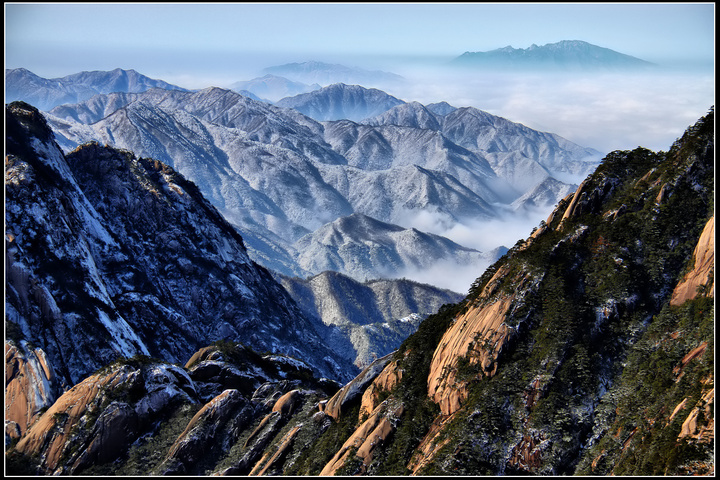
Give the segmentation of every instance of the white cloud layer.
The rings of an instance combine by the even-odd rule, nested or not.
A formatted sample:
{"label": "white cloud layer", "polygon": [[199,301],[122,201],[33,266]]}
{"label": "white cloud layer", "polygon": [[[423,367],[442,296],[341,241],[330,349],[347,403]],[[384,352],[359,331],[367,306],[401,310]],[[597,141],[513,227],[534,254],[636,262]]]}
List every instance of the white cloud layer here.
{"label": "white cloud layer", "polygon": [[406,86],[388,89],[390,93],[406,101],[414,100],[426,104],[445,101],[456,107],[472,106],[537,130],[555,133],[582,146],[594,148],[603,152],[632,149],[641,146],[654,150],[667,150],[686,128],[703,116],[714,103],[715,87],[714,71],[710,70],[679,70],[659,69],[653,72],[641,74],[614,73],[600,74],[497,74],[480,72],[470,75],[418,71],[402,72],[409,80]]}

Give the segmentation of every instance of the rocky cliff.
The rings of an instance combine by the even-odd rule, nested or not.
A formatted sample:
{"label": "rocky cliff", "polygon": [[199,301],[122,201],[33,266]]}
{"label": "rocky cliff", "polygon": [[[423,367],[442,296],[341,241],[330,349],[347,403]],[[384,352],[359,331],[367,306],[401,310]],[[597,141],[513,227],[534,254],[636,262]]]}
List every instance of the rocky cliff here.
{"label": "rocky cliff", "polygon": [[[116,362],[103,368],[68,390],[32,424],[28,431],[7,455],[8,473],[89,475],[204,474],[206,470],[225,464],[224,472],[235,471],[248,474],[270,442],[292,417],[317,407],[317,398],[326,398],[337,390],[337,384],[328,380],[315,380],[307,367],[289,358],[280,356],[263,356],[231,342],[220,342],[197,352],[183,368],[141,356]],[[241,459],[225,458],[234,447],[247,450]]]}

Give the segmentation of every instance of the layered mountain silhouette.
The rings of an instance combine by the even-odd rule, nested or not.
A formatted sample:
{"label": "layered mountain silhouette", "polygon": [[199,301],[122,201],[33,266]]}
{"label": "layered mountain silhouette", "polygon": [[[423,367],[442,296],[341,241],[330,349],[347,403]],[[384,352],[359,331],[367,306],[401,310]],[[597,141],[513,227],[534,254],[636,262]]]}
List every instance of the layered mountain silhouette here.
{"label": "layered mountain silhouette", "polygon": [[644,69],[651,68],[655,65],[650,62],[606,48],[597,46],[580,40],[564,40],[559,42],[539,46],[534,44],[525,49],[509,46],[485,52],[466,52],[452,61],[452,65],[457,66],[507,70],[522,70],[529,69],[536,70],[563,71],[604,70],[619,71],[631,69]]}
{"label": "layered mountain silhouette", "polygon": [[[431,212],[441,224],[449,226],[469,219],[478,220],[495,218],[498,204],[509,205],[551,175],[582,177],[596,165],[600,154],[554,135],[538,132],[473,108],[435,107],[402,102],[391,108],[385,93],[356,86],[333,85],[309,94],[315,98],[325,98],[313,115],[325,116],[330,105],[344,105],[342,99],[353,98],[369,107],[366,113],[389,109],[360,123],[349,120],[320,122],[293,109],[269,105],[224,89],[211,88],[195,92],[154,90],[138,94],[103,94],[80,104],[59,106],[47,115],[59,143],[67,152],[87,141],[106,143],[163,161],[191,179],[233,224],[241,228],[252,258],[272,269],[292,277],[321,273],[299,265],[296,241],[326,224],[355,212],[408,228],[416,215]],[[375,265],[374,275],[389,275],[386,267]],[[546,208],[560,199],[549,194],[544,201]]]}
{"label": "layered mountain silhouette", "polygon": [[[275,102],[286,97],[290,97],[312,91],[321,88],[318,84],[308,85],[300,82],[296,82],[277,75],[268,74],[263,76],[246,81],[239,81],[234,83],[229,86],[230,89],[249,97],[258,100],[263,99],[270,102]],[[250,95],[244,93],[250,91]]]}
{"label": "layered mountain silhouette", "polygon": [[332,64],[316,61],[308,61],[304,62],[298,62],[268,67],[264,69],[263,73],[280,76],[292,80],[309,84],[318,84],[322,87],[337,83],[354,84],[359,84],[372,87],[373,86],[393,84],[404,81],[403,77],[393,73],[375,70],[369,70],[337,64]]}

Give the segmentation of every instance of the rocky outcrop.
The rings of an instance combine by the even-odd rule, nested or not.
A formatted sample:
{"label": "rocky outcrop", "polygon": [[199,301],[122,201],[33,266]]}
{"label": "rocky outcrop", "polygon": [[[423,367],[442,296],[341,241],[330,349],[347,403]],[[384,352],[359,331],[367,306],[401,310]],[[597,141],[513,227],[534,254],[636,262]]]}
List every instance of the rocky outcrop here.
{"label": "rocky outcrop", "polygon": [[398,365],[397,360],[389,362],[382,371],[365,390],[362,396],[359,414],[361,419],[371,414],[379,404],[379,400],[381,395],[389,393],[402,379],[403,371]]}
{"label": "rocky outcrop", "polygon": [[203,406],[190,421],[186,428],[171,447],[166,459],[159,469],[164,475],[175,475],[187,473],[201,458],[205,456],[207,451],[216,446],[212,439],[220,436],[221,431],[225,426],[231,416],[239,416],[236,411],[248,402],[237,390],[226,390]]}
{"label": "rocky outcrop", "polygon": [[[712,409],[714,401],[714,388],[709,388],[703,395],[696,406],[692,410],[682,425],[681,431],[678,436],[678,440],[687,439],[700,443],[712,444],[714,440],[714,419]],[[700,420],[701,416],[704,420]]]}
{"label": "rocky outcrop", "polygon": [[61,473],[72,474],[94,464],[111,461],[123,454],[136,439],[151,427],[157,415],[177,401],[194,402],[196,395],[190,379],[182,369],[169,365],[154,364],[137,367],[122,364],[110,367],[107,371],[94,374],[67,391],[43,414],[18,443],[15,450],[28,457],[36,457],[40,459],[38,466],[42,474]]}
{"label": "rocky outcrop", "polygon": [[318,404],[325,401],[337,391],[338,385],[328,380],[313,378],[311,369],[297,361],[293,362],[278,356],[262,356],[244,347],[222,343],[199,349],[184,368],[140,357],[111,365],[84,380],[60,397],[33,425],[10,452],[13,466],[10,471],[49,474],[121,473],[126,474],[200,475],[211,471],[226,475],[273,472],[283,468],[288,455],[296,455],[309,445],[294,445],[293,440],[298,434],[311,441],[330,424],[329,416],[318,412]]}
{"label": "rocky outcrop", "polygon": [[360,398],[363,394],[366,388],[383,370],[388,363],[392,358],[392,353],[376,360],[367,367],[356,377],[344,386],[329,400],[322,406],[322,411],[334,419],[338,419],[343,411],[343,407],[353,400]]}
{"label": "rocky outcrop", "polygon": [[407,467],[414,475],[419,473],[423,469],[433,463],[438,452],[450,442],[450,438],[441,438],[446,426],[454,419],[455,414],[448,416],[437,416],[434,421],[414,452],[412,457],[408,463]]}
{"label": "rocky outcrop", "polygon": [[434,354],[428,381],[428,393],[440,407],[443,415],[450,415],[459,409],[467,394],[465,386],[467,379],[460,379],[457,370],[459,359],[466,359],[470,362],[480,364],[486,375],[492,376],[497,368],[495,361],[504,344],[508,341],[511,331],[504,321],[511,304],[512,298],[506,298],[479,308],[472,308],[465,314],[456,319],[455,323],[445,334]]}
{"label": "rocky outcrop", "polygon": [[520,441],[513,449],[510,457],[508,461],[508,466],[519,471],[536,471],[541,467],[542,453],[542,446],[543,440],[540,434],[529,434],[524,436]]}
{"label": "rocky outcrop", "polygon": [[269,470],[277,467],[280,462],[280,460],[287,452],[302,426],[300,425],[294,427],[283,437],[277,450],[270,457],[270,450],[266,453],[249,474],[251,476],[265,476]]}
{"label": "rocky outcrop", "polygon": [[701,235],[693,254],[693,262],[694,266],[690,272],[686,273],[673,292],[671,300],[671,305],[680,305],[686,301],[695,298],[699,295],[698,288],[703,287],[706,296],[714,297],[714,214],[707,223]]}
{"label": "rocky outcrop", "polygon": [[[467,396],[466,384],[473,380],[474,375],[469,376],[462,371],[465,366],[478,365],[484,376],[492,376],[497,372],[499,355],[516,334],[524,318],[515,318],[515,325],[505,322],[522,302],[524,297],[536,286],[538,279],[522,273],[512,272],[506,265],[497,271],[479,294],[476,302],[454,320],[452,324],[444,334],[434,353],[427,381],[428,385],[428,394],[440,407],[443,415],[450,415],[458,410]],[[512,276],[515,290],[511,292],[503,292],[502,283],[507,281]]]}
{"label": "rocky outcrop", "polygon": [[349,474],[363,474],[372,460],[375,448],[382,444],[392,433],[395,429],[394,425],[403,414],[404,408],[402,404],[396,405],[385,402],[377,407],[372,413],[369,418],[362,423],[345,442],[320,473],[321,476],[329,476],[338,474],[340,469],[347,468],[351,470]]}
{"label": "rocky outcrop", "polygon": [[38,418],[42,412],[53,404],[61,392],[60,385],[53,368],[43,350],[39,348],[33,348],[24,341],[20,341],[18,345],[11,341],[5,341],[5,413],[6,447],[14,440],[18,440]]}

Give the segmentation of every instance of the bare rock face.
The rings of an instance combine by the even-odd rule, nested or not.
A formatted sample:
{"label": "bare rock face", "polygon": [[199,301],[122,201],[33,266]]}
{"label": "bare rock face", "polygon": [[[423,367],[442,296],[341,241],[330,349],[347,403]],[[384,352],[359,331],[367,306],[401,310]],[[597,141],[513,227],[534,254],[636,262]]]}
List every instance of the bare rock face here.
{"label": "bare rock face", "polygon": [[527,292],[535,283],[530,275],[520,275],[515,280],[516,290],[510,294],[499,292],[500,284],[508,275],[514,275],[506,268],[500,268],[487,284],[479,296],[479,300],[464,313],[457,317],[443,336],[434,353],[428,377],[428,394],[440,407],[443,415],[450,415],[458,410],[467,396],[466,385],[470,378],[463,378],[461,363],[481,366],[485,376],[493,376],[498,369],[497,359],[503,349],[518,331],[518,325],[511,326],[506,321]]}
{"label": "bare rock face", "polygon": [[705,287],[707,291],[707,296],[714,297],[714,216],[712,216],[706,225],[697,244],[693,255],[694,263],[694,268],[685,275],[674,291],[670,303],[673,305],[680,305],[686,301],[698,297],[698,287]]}
{"label": "bare rock face", "polygon": [[[709,388],[703,395],[686,419],[683,423],[681,431],[678,436],[678,440],[689,439],[695,442],[711,444],[714,440],[714,419],[712,411],[712,406],[714,402],[714,388]],[[700,416],[706,420],[701,420]]]}
{"label": "bare rock face", "polygon": [[278,464],[280,459],[285,455],[298,433],[302,427],[302,425],[296,425],[285,435],[281,441],[279,446],[275,452],[267,451],[263,457],[255,466],[249,475],[252,476],[264,476],[270,469],[275,468]]}
{"label": "bare rock face", "polygon": [[300,396],[299,390],[295,389],[288,392],[279,398],[273,407],[271,412],[277,412],[283,415],[290,415],[294,409],[297,401],[299,400]]}
{"label": "bare rock face", "polygon": [[403,370],[398,367],[398,362],[394,360],[389,363],[372,383],[365,390],[362,397],[359,414],[360,418],[371,414],[378,405],[380,395],[384,392],[390,392],[394,386],[399,383],[403,376]]}
{"label": "bare rock face", "polygon": [[[487,376],[492,376],[496,370],[494,362],[501,347],[508,340],[510,329],[502,324],[510,304],[510,299],[503,299],[485,307],[472,309],[457,319],[455,323],[445,334],[433,356],[433,361],[428,379],[428,391],[433,400],[440,405],[443,414],[449,415],[458,410],[467,394],[465,387],[458,377],[457,368],[459,359],[469,357],[469,362],[481,364]],[[475,350],[480,343],[480,349]]]}
{"label": "bare rock face", "polygon": [[325,405],[323,409],[324,413],[336,419],[340,417],[343,406],[353,399],[362,395],[365,389],[382,371],[385,366],[391,359],[393,354],[392,353],[376,360],[367,367],[355,378],[336,393]]}
{"label": "bare rock face", "polygon": [[[387,439],[394,431],[397,420],[402,416],[404,409],[403,405],[384,402],[375,409],[367,420],[360,425],[341,447],[320,473],[320,476],[336,475],[342,467],[354,468],[353,473],[363,474],[372,460],[374,449]],[[353,467],[351,462],[360,461],[359,465]]]}
{"label": "bare rock face", "polygon": [[24,340],[18,345],[11,341],[5,341],[5,348],[6,383],[5,398],[6,445],[14,439],[19,439],[38,418],[43,410],[51,406],[61,392],[56,375],[43,350],[39,348],[32,348]]}

